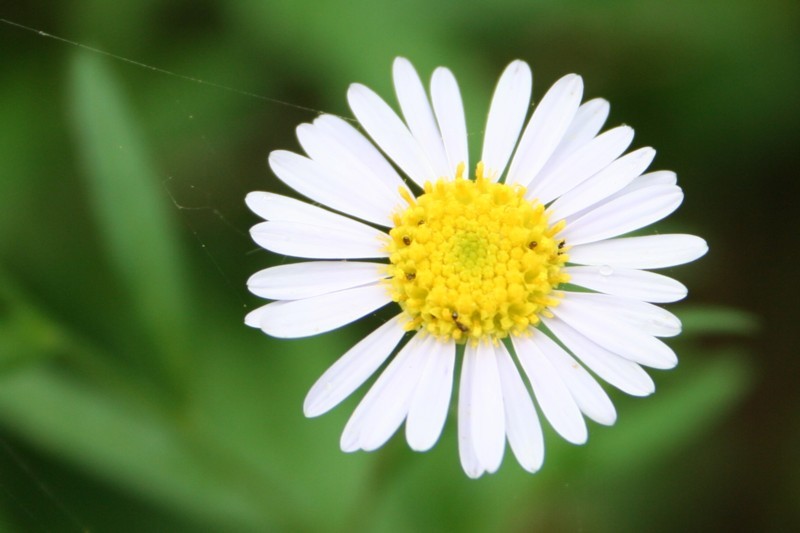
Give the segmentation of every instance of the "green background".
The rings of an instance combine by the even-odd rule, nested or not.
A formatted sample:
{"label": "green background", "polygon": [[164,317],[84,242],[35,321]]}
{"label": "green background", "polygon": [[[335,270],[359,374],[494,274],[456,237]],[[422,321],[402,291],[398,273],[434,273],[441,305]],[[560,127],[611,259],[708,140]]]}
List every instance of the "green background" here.
{"label": "green background", "polygon": [[[87,0],[48,4],[35,2],[3,7],[0,17],[177,74],[164,74],[0,22],[0,523],[0,530],[17,531],[481,531],[626,531],[724,528],[788,530],[799,526],[800,426],[798,422],[796,178],[799,164],[800,4],[790,0],[490,2],[352,0],[348,2]],[[608,126],[627,122],[638,131],[634,147],[652,145],[660,151],[652,168],[675,169],[687,196],[682,208],[656,231],[696,233],[708,239],[712,251],[696,264],[666,270],[690,286],[690,298],[669,308],[684,319],[685,333],[671,342],[682,362],[671,372],[653,372],[659,392],[640,400],[611,391],[620,418],[610,429],[590,423],[590,441],[580,448],[565,443],[547,427],[545,467],[535,476],[522,472],[509,452],[499,473],[472,482],[460,471],[453,415],[433,451],[416,455],[398,434],[378,452],[345,454],[338,450],[339,434],[363,390],[324,418],[305,420],[301,407],[306,391],[328,365],[380,321],[380,316],[317,338],[294,341],[275,340],[243,325],[243,315],[261,303],[244,289],[249,274],[283,259],[257,249],[246,232],[256,220],[242,201],[250,190],[286,191],[265,165],[271,149],[298,149],[293,127],[323,111],[350,116],[344,95],[349,82],[365,82],[394,104],[390,65],[397,54],[409,57],[426,80],[437,65],[450,66],[462,86],[473,154],[479,147],[490,94],[503,67],[514,58],[526,59],[534,70],[534,98],[569,71],[584,75],[586,97],[604,96],[613,104]]]}

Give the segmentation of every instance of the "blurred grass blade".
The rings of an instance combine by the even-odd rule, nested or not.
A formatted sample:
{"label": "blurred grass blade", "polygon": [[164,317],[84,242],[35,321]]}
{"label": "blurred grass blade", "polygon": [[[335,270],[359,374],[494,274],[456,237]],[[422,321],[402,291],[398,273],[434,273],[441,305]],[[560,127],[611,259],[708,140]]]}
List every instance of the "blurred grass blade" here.
{"label": "blurred grass blade", "polygon": [[75,330],[69,328],[54,317],[48,314],[41,303],[21,286],[0,264],[0,376],[7,372],[48,359],[58,357],[92,381],[109,387],[119,394],[134,402],[159,408],[170,392],[158,387],[148,376],[143,376],[135,369],[120,366],[114,357]]}
{"label": "blurred grass blade", "polygon": [[[128,293],[132,307],[139,318],[144,334],[151,340],[176,381],[185,370],[183,358],[187,355],[185,310],[189,308],[182,281],[176,232],[161,184],[163,177],[158,174],[148,155],[128,101],[124,99],[104,61],[93,54],[77,53],[71,65],[71,92],[74,128],[98,228],[111,261]],[[136,327],[129,335],[138,335]]]}
{"label": "blurred grass blade", "polygon": [[60,332],[49,323],[41,318],[32,307],[30,301],[21,294],[0,264],[0,374],[19,365],[36,361],[54,354],[57,348],[64,344]]}
{"label": "blurred grass blade", "polygon": [[615,427],[601,435],[588,447],[586,460],[590,461],[600,476],[613,473],[642,472],[661,457],[688,445],[722,421],[727,412],[734,407],[748,388],[750,380],[750,368],[743,353],[736,350],[720,350],[714,354],[714,359],[693,368],[692,372],[683,376],[680,383],[640,402],[635,411],[631,409],[622,413]]}
{"label": "blurred grass blade", "polygon": [[745,311],[733,308],[717,306],[693,306],[681,310],[678,314],[683,324],[683,335],[702,335],[706,334],[751,336],[757,333],[761,327],[757,316]]}
{"label": "blurred grass blade", "polygon": [[291,527],[287,520],[304,518],[286,491],[280,490],[273,478],[191,429],[191,425],[177,425],[174,420],[148,415],[145,411],[133,409],[101,392],[95,392],[71,378],[41,368],[20,370],[0,380],[0,416],[4,426],[23,436],[41,449],[79,464],[86,470],[157,504],[204,520],[212,531],[217,527],[237,531],[243,528],[263,530],[284,530]]}

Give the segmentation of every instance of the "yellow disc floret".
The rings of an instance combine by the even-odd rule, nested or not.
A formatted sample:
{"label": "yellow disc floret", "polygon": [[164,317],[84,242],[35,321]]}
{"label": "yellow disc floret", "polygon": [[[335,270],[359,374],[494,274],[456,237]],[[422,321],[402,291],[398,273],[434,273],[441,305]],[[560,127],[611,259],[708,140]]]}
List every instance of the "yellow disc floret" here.
{"label": "yellow disc floret", "polygon": [[463,342],[467,340],[500,339],[512,334],[521,334],[540,322],[539,314],[547,314],[546,307],[558,304],[555,288],[569,279],[561,269],[567,260],[565,242],[556,236],[563,227],[563,222],[550,226],[543,205],[524,199],[525,187],[497,183],[485,178],[479,163],[475,180],[463,179],[463,167],[454,180],[441,180],[426,183],[424,193],[416,199],[404,193],[408,208],[394,215],[394,224],[388,249],[390,255],[389,280],[392,298],[401,306],[408,318],[407,330],[423,329],[440,338]]}

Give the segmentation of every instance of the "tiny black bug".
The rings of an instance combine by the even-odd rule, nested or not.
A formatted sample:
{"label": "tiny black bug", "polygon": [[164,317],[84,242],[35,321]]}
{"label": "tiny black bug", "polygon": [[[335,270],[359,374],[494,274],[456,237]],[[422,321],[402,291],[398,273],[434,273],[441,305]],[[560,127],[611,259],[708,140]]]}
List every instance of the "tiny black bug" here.
{"label": "tiny black bug", "polygon": [[456,326],[461,332],[465,333],[469,331],[469,328],[463,324],[458,321],[459,315],[456,311],[454,311],[451,316]]}

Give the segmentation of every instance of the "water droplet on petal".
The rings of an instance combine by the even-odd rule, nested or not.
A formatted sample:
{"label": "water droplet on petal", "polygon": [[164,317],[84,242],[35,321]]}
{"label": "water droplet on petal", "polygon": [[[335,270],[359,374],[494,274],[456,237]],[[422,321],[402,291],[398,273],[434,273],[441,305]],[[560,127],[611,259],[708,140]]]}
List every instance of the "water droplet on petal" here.
{"label": "water droplet on petal", "polygon": [[612,267],[608,265],[603,265],[599,267],[599,273],[603,276],[608,276],[613,275],[614,271]]}

